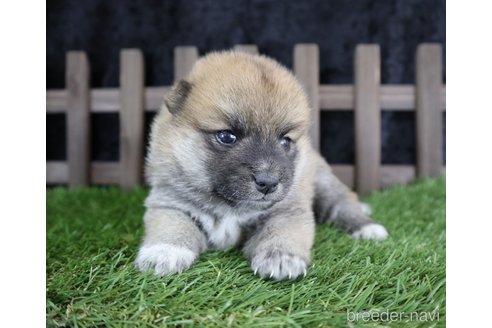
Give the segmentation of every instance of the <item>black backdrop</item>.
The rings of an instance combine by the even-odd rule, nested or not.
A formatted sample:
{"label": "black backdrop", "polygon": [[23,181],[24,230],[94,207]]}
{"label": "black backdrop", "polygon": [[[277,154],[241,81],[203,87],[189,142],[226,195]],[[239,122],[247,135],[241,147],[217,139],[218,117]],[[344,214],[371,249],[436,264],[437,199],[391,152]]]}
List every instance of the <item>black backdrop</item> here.
{"label": "black backdrop", "polygon": [[[291,67],[294,43],[317,43],[320,48],[320,77],[322,83],[352,83],[354,48],[359,43],[377,43],[381,45],[382,67],[382,83],[414,83],[415,50],[418,44],[424,42],[439,42],[445,47],[445,0],[312,0],[308,1],[236,0],[152,0],[49,0],[47,4],[47,88],[51,89],[64,88],[65,53],[69,50],[85,50],[90,59],[92,87],[116,87],[118,83],[120,49],[132,47],[143,49],[146,66],[146,86],[169,85],[173,80],[173,47],[179,45],[197,45],[201,54],[212,50],[225,49],[240,43],[256,44],[262,52]],[[415,115],[410,112],[382,112],[382,164],[415,164]],[[332,163],[353,163],[354,155],[353,113],[341,112],[321,113],[321,145],[323,155]],[[118,114],[93,114],[92,119],[93,132],[92,155],[93,160],[118,160]],[[47,160],[66,159],[65,116],[56,114],[47,116]],[[146,115],[147,124],[151,121],[152,115]]]}

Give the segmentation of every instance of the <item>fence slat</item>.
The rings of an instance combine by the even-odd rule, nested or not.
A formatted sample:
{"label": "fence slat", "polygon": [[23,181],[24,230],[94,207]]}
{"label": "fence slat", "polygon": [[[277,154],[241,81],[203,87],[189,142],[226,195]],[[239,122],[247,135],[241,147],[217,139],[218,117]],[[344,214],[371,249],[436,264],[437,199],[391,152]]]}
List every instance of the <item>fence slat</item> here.
{"label": "fence slat", "polygon": [[67,103],[67,144],[68,148],[67,153],[68,158],[69,186],[85,186],[89,184],[90,146],[90,93],[89,84],[90,76],[88,59],[84,52],[74,51],[67,54],[66,73]]}
{"label": "fence slat", "polygon": [[315,149],[319,149],[320,126],[319,91],[319,50],[317,44],[296,44],[294,51],[294,70],[295,74],[303,86],[307,94],[310,107],[311,107],[311,126],[310,131],[312,144]]}
{"label": "fence slat", "polygon": [[442,70],[441,46],[437,44],[422,44],[417,48],[416,77],[416,112],[417,134],[417,173],[419,177],[436,176],[441,175],[442,157],[442,116],[441,109],[443,105],[441,102],[442,82],[441,74]]}
{"label": "fence slat", "polygon": [[144,64],[142,52],[137,49],[123,49],[120,54],[120,85],[121,89],[120,98],[121,105],[120,120],[120,163],[121,167],[120,182],[120,186],[126,189],[140,185],[142,183],[144,120]]}
{"label": "fence slat", "polygon": [[256,45],[242,44],[238,44],[240,45],[236,45],[234,48],[235,51],[243,52],[251,54],[258,54],[258,49]]}
{"label": "fence slat", "polygon": [[356,189],[359,193],[364,194],[379,189],[380,183],[381,147],[381,131],[380,104],[380,50],[378,45],[360,45],[356,46],[355,61],[355,128],[355,181]]}
{"label": "fence slat", "polygon": [[188,75],[198,58],[198,49],[193,46],[179,46],[174,48],[174,81],[178,81]]}

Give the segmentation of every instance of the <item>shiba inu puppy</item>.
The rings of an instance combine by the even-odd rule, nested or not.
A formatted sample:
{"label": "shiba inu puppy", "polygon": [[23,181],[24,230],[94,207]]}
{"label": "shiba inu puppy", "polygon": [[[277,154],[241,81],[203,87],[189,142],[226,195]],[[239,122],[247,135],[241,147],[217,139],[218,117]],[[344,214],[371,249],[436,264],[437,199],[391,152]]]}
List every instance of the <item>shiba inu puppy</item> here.
{"label": "shiba inu puppy", "polygon": [[146,162],[146,177],[152,189],[145,203],[147,209],[144,217],[145,235],[136,260],[136,266],[143,271],[151,269],[157,275],[178,273],[190,267],[200,254],[208,249],[225,249],[229,247],[240,247],[251,263],[252,271],[263,278],[282,279],[294,279],[305,274],[310,262],[316,222],[332,222],[356,238],[384,240],[389,235],[384,227],[372,221],[366,208],[351,191],[334,176],[328,164],[311,146],[309,138],[309,124],[310,110],[306,96],[300,84],[288,70],[267,57],[234,52],[211,53],[198,61],[189,76],[175,84],[153,124],[149,152]]}

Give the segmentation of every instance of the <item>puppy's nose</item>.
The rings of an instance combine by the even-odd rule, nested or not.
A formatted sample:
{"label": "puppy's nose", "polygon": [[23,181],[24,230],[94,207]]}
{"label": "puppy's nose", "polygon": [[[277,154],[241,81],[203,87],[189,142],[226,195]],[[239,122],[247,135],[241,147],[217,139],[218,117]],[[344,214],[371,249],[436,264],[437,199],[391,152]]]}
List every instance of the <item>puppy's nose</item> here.
{"label": "puppy's nose", "polygon": [[279,179],[276,177],[266,173],[260,173],[254,175],[254,178],[256,185],[257,190],[265,194],[271,193],[275,191],[276,190],[279,183]]}

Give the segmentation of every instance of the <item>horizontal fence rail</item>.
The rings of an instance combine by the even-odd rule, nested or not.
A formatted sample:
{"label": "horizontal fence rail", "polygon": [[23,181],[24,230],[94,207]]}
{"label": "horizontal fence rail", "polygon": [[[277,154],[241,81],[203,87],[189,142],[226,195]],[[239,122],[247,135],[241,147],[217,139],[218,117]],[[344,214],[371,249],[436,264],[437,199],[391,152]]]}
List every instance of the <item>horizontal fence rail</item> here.
{"label": "horizontal fence rail", "polygon": [[[416,55],[416,85],[380,85],[380,50],[378,45],[358,45],[355,50],[354,73],[354,85],[319,85],[319,50],[316,44],[297,44],[294,49],[294,72],[306,91],[312,110],[311,120],[312,124],[311,135],[313,146],[318,149],[320,132],[319,117],[320,111],[345,110],[355,111],[355,165],[332,165],[333,171],[345,184],[361,193],[366,193],[388,186],[407,183],[418,177],[437,176],[444,172],[442,165],[442,112],[446,110],[446,89],[442,82],[442,50],[439,44],[423,44],[418,47]],[[86,55],[82,52],[68,52],[67,57],[67,88],[63,90],[47,90],[46,101],[46,114],[67,113],[67,161],[47,161],[46,184],[68,184],[72,186],[82,186],[92,184],[117,184],[127,189],[142,184],[143,168],[144,113],[157,111],[172,86],[144,87],[144,62],[142,52],[137,49],[123,49],[120,55],[120,88],[89,89],[90,69]],[[382,110],[416,111],[417,149],[417,165],[381,165],[380,115]],[[90,161],[90,113],[120,113],[120,162],[104,162]],[[174,56],[174,72],[175,80],[185,77],[199,57],[197,48],[192,46],[175,47]],[[256,45],[236,45],[235,50],[254,54],[258,52]]]}
{"label": "horizontal fence rail", "polygon": [[[416,168],[412,165],[381,165],[380,172],[380,185],[382,188],[391,186],[397,184],[405,184],[410,182],[416,178]],[[120,183],[120,173],[121,167],[120,163],[113,162],[91,161],[90,177],[91,183],[101,185],[116,185]],[[63,161],[47,161],[47,182],[51,184],[65,184],[68,180],[69,172],[67,162]],[[355,179],[354,171],[355,169],[354,165],[338,164],[340,165],[331,165],[334,174],[342,180],[345,184],[351,188],[355,187],[354,183]],[[446,172],[443,167],[442,173]]]}
{"label": "horizontal fence rail", "polygon": [[[381,110],[402,111],[414,111],[416,106],[415,86],[411,85],[381,85],[379,92]],[[319,106],[321,111],[352,111],[354,108],[354,89],[353,85],[319,85]],[[91,102],[91,112],[98,113],[115,113],[120,111],[121,105],[119,101],[120,94],[120,90],[115,88],[101,88],[99,89],[92,89],[90,94]],[[48,90],[46,97],[46,109],[48,114],[67,113],[67,94],[66,90]],[[145,103],[145,112],[155,112],[161,107],[164,95],[168,93],[171,87],[145,87],[144,93]],[[441,110],[446,111],[446,91],[444,85],[439,92]]]}

